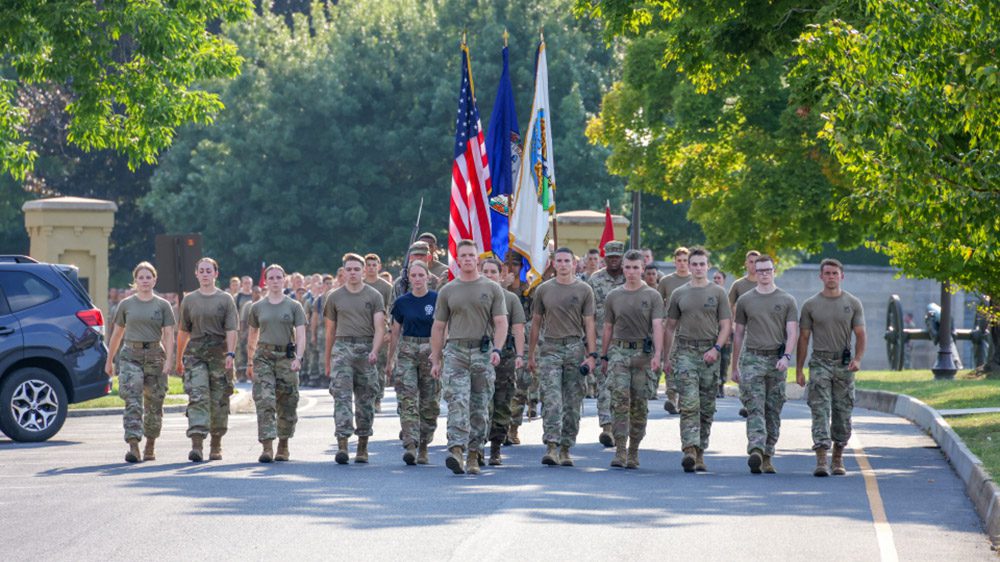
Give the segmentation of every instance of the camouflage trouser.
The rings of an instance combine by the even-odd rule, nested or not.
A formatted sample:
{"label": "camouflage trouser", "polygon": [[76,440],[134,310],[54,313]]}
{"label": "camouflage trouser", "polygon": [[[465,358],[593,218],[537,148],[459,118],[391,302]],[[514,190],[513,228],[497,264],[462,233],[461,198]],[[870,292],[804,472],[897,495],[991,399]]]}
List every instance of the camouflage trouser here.
{"label": "camouflage trouser", "polygon": [[287,358],[284,353],[260,348],[270,346],[260,345],[253,358],[253,381],[252,394],[256,407],[258,427],[258,441],[293,437],[297,420],[297,408],[299,400],[299,388],[298,373],[291,370],[291,359]]}
{"label": "camouflage trouser", "polygon": [[772,455],[780,434],[781,412],[785,399],[785,386],[786,372],[776,370],[777,356],[762,356],[746,351],[741,355],[739,365],[740,379],[739,383],[741,399],[748,413],[746,424],[746,430],[748,442],[747,449],[748,453],[755,449],[761,449],[765,455]]}
{"label": "camouflage trouser", "polygon": [[850,371],[838,360],[820,359],[812,356],[809,363],[808,403],[812,414],[812,436],[814,444],[813,449],[830,448],[832,444],[846,446],[852,432],[851,416],[855,397],[854,373]]}
{"label": "camouflage trouser", "polygon": [[[309,369],[307,372],[307,378],[311,386],[329,386],[322,384],[325,377],[325,370],[323,351],[325,343],[325,329],[318,326],[317,333],[316,343],[308,348],[312,357],[309,363]],[[324,323],[321,321],[320,326]]]}
{"label": "camouflage trouser", "polygon": [[645,436],[648,412],[649,367],[651,356],[640,349],[626,349],[613,344],[609,351],[609,359],[605,386],[610,396],[613,432],[616,442],[623,442],[627,437],[637,443]]}
{"label": "camouflage trouser", "polygon": [[[603,362],[599,361],[595,367],[595,375],[597,383],[598,392],[597,399],[597,407],[599,423],[602,426],[613,423],[611,408],[611,395],[608,389],[608,373],[602,366]],[[600,336],[597,340],[597,349],[601,349],[602,344]],[[609,363],[608,367],[610,370],[610,349],[609,352]]]}
{"label": "camouflage trouser", "polygon": [[374,417],[374,403],[378,389],[376,366],[368,363],[368,357],[372,349],[372,342],[351,343],[338,339],[334,344],[331,354],[331,380],[329,390],[334,399],[335,437],[349,437],[355,433],[359,436],[371,436]]}
{"label": "camouflage trouser", "polygon": [[224,435],[228,430],[229,400],[234,390],[235,372],[225,370],[225,344],[222,338],[205,338],[197,341],[192,340],[186,348],[183,361],[185,371],[183,376],[184,388],[189,398],[186,414],[188,421],[187,436]]}
{"label": "camouflage trouser", "polygon": [[538,362],[540,383],[543,400],[542,414],[543,422],[543,442],[557,444],[561,446],[571,447],[575,445],[579,429],[583,397],[586,387],[586,379],[578,370],[585,357],[586,347],[582,340],[576,339],[565,343],[561,340],[549,341],[542,345],[539,351]]}
{"label": "camouflage trouser", "polygon": [[377,360],[376,366],[376,370],[378,389],[376,396],[376,399],[380,401],[384,398],[385,388],[385,369],[387,362],[387,346],[383,345],[380,349]]}
{"label": "camouflage trouser", "polygon": [[729,369],[732,350],[732,345],[728,343],[723,346],[720,355],[719,363],[720,373],[720,385],[726,382]]}
{"label": "camouflage trouser", "polygon": [[168,377],[163,371],[165,352],[159,343],[153,343],[149,349],[133,349],[126,342],[119,355],[118,371],[119,385],[119,395],[125,402],[123,421],[125,441],[131,438],[141,439],[144,435],[150,438],[159,438],[162,426],[163,404],[168,386]]}
{"label": "camouflage trouser", "polygon": [[494,389],[495,372],[490,360],[490,353],[481,352],[477,343],[472,347],[450,341],[444,348],[443,355],[442,381],[444,389],[444,397],[447,403],[447,430],[448,448],[459,446],[469,450],[482,451],[487,435],[488,412]]}
{"label": "camouflage trouser", "polygon": [[680,430],[682,449],[692,446],[707,450],[714,415],[716,411],[716,395],[718,390],[719,370],[719,361],[708,366],[703,357],[705,350],[678,345],[672,364],[672,370],[677,386],[680,416]]}
{"label": "camouflage trouser", "polygon": [[236,354],[234,363],[237,377],[241,382],[246,380],[246,373],[248,362],[248,351],[247,347],[248,339],[248,332],[240,332],[237,342]]}
{"label": "camouflage trouser", "polygon": [[306,337],[304,349],[301,350],[302,360],[300,364],[300,369],[297,375],[298,375],[300,384],[304,384],[302,380],[312,367],[312,364],[314,360],[314,348],[318,346],[313,344],[308,337]]}
{"label": "camouflage trouser", "polygon": [[402,434],[402,447],[416,446],[421,442],[430,443],[434,435],[440,410],[441,383],[430,375],[430,338],[420,338],[427,341],[408,340],[404,337],[400,340],[398,354],[393,372],[393,376],[397,397]]}
{"label": "camouflage trouser", "polygon": [[489,441],[505,441],[512,416],[512,402],[514,397],[517,377],[515,365],[516,354],[513,350],[505,351],[501,355],[501,362],[495,369],[495,380],[493,398],[489,405],[490,426]]}
{"label": "camouflage trouser", "polygon": [[511,406],[511,425],[518,426],[522,425],[525,408],[531,400],[538,401],[539,387],[539,379],[537,375],[526,368],[522,368],[515,376],[516,382],[514,394]]}

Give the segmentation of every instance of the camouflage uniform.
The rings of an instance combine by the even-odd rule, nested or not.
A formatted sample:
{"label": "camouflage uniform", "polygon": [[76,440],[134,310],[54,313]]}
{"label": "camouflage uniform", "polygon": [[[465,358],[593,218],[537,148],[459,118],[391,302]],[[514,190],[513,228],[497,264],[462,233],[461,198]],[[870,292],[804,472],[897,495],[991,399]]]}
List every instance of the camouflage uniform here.
{"label": "camouflage uniform", "polygon": [[329,387],[329,381],[325,380],[323,349],[326,338],[325,322],[322,316],[322,309],[323,297],[317,298],[318,308],[313,312],[314,316],[319,316],[316,320],[317,325],[316,330],[316,343],[309,348],[309,352],[312,356],[308,373],[309,385],[315,387]]}
{"label": "camouflage uniform", "polygon": [[448,448],[457,447],[466,448],[470,451],[482,451],[487,437],[487,422],[493,393],[496,374],[494,368],[490,362],[490,352],[480,352],[480,339],[452,340],[445,345],[443,353],[442,379],[445,399],[449,409],[447,432]]}
{"label": "camouflage uniform", "polygon": [[748,412],[746,427],[748,441],[747,450],[748,454],[754,449],[760,449],[765,455],[773,456],[780,432],[781,412],[785,399],[785,387],[786,373],[777,369],[775,365],[780,357],[776,352],[772,355],[760,354],[745,349],[740,358],[739,367],[741,399]]}
{"label": "camouflage uniform", "polygon": [[508,343],[501,351],[501,361],[495,368],[495,380],[493,398],[489,405],[490,429],[488,437],[490,441],[504,441],[507,436],[508,429],[512,421],[512,402],[514,398],[517,376],[515,365],[516,355],[512,338],[508,336]]}
{"label": "camouflage uniform", "polygon": [[356,433],[360,437],[371,437],[374,417],[374,403],[378,390],[378,376],[375,365],[368,363],[368,357],[372,349],[372,338],[337,337],[331,352],[331,380],[329,390],[334,399],[335,406],[334,413],[336,429],[335,436],[347,438]]}
{"label": "camouflage uniform", "polygon": [[[625,281],[624,273],[620,273],[618,277],[611,276],[606,269],[601,269],[589,278],[588,282],[594,290],[595,300],[595,324],[597,328],[597,347],[601,350],[605,312],[605,303],[607,296],[614,288],[624,285]],[[598,395],[597,404],[599,424],[603,426],[612,422],[610,395],[606,388],[607,372],[606,374],[598,363],[595,369],[595,375],[598,388]]]}
{"label": "camouflage uniform", "polygon": [[248,341],[248,331],[243,318],[243,314],[241,313],[240,329],[238,335],[235,362],[235,367],[237,378],[240,382],[246,382],[247,378],[246,374],[248,361],[248,351],[247,347]]}
{"label": "camouflage uniform", "polygon": [[283,348],[259,343],[253,359],[253,380],[252,395],[256,408],[258,424],[258,440],[262,442],[279,438],[293,438],[297,419],[297,407],[299,399],[298,374],[291,370],[292,359],[287,358]]}
{"label": "camouflage uniform", "polygon": [[435,432],[440,411],[441,383],[430,375],[430,338],[401,336],[396,360],[393,372],[393,378],[397,396],[399,413],[402,430],[402,439],[404,448],[432,441]]}
{"label": "camouflage uniform", "polygon": [[851,415],[855,398],[855,375],[837,358],[817,357],[818,352],[814,351],[809,363],[809,379],[807,391],[807,398],[812,414],[812,436],[814,444],[813,449],[824,448],[829,450],[833,443],[845,447],[852,433]]}
{"label": "camouflage uniform", "polygon": [[705,345],[693,345],[679,339],[676,342],[672,369],[677,386],[680,414],[680,426],[682,449],[694,446],[704,451],[708,446],[712,423],[716,409],[716,395],[718,390],[720,366],[718,361],[710,365],[706,364],[703,355],[715,342],[710,341]]}
{"label": "camouflage uniform", "polygon": [[140,439],[144,436],[151,438],[158,438],[161,432],[164,400],[168,386],[167,376],[163,371],[165,351],[159,343],[124,342],[118,357],[119,396],[124,400],[125,404],[123,423],[126,442],[131,438]]}
{"label": "camouflage uniform", "polygon": [[206,335],[197,339],[192,339],[186,347],[183,358],[184,370],[183,381],[185,390],[189,398],[186,415],[189,422],[187,437],[199,435],[204,436],[208,434],[223,436],[228,431],[229,399],[234,390],[234,372],[225,370],[225,338],[221,336]]}
{"label": "camouflage uniform", "polygon": [[[515,386],[511,404],[511,425],[517,427],[523,424],[524,411],[529,402],[538,403],[540,389],[539,377],[527,368],[523,368],[515,373]],[[531,310],[532,298],[520,296],[526,319],[524,330],[526,334],[530,334],[531,326]],[[539,346],[543,341],[543,337],[539,335]]]}
{"label": "camouflage uniform", "polygon": [[538,361],[540,382],[543,401],[543,443],[571,447],[575,445],[579,429],[583,398],[586,386],[586,378],[578,372],[585,357],[586,347],[580,337],[549,339],[540,345]]}
{"label": "camouflage uniform", "polygon": [[608,355],[607,377],[605,386],[610,397],[613,435],[616,443],[624,443],[627,437],[634,442],[640,442],[645,435],[648,413],[648,397],[650,365],[651,355],[643,352],[641,341],[632,349],[623,347],[616,342],[612,342]]}

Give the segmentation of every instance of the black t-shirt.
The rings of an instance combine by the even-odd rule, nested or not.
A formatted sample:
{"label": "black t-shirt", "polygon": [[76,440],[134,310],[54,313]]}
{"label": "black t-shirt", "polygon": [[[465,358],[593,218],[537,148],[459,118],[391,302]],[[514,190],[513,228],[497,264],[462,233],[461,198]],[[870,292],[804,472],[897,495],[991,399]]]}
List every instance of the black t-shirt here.
{"label": "black t-shirt", "polygon": [[434,291],[430,291],[422,297],[416,297],[411,293],[407,293],[397,298],[392,307],[392,316],[395,321],[402,325],[402,335],[412,337],[430,337],[434,319],[435,305],[438,294]]}

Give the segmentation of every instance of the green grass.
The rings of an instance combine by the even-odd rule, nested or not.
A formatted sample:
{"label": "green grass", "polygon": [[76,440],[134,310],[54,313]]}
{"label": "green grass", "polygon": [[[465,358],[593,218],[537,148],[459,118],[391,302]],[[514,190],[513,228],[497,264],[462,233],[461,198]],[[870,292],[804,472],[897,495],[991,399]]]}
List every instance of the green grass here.
{"label": "green grass", "polygon": [[858,388],[873,390],[881,390],[904,394],[914,397],[937,409],[977,408],[984,407],[1000,407],[1000,379],[988,379],[969,373],[961,373],[953,380],[934,380],[932,372],[923,370],[909,370],[907,371],[862,371],[857,375],[856,384]]}
{"label": "green grass", "polygon": [[[103,397],[75,404],[69,405],[69,409],[86,409],[101,408],[124,407],[124,401],[119,397],[118,390],[118,380],[116,376],[113,380],[113,384],[111,393]],[[176,377],[168,377],[168,389],[167,396],[164,402],[165,405],[183,404],[187,402],[187,399],[183,397],[171,396],[172,395],[184,394],[182,378]]]}
{"label": "green grass", "polygon": [[1000,475],[1000,413],[992,413],[948,418],[948,422],[973,453],[981,459],[990,475],[995,479]]}

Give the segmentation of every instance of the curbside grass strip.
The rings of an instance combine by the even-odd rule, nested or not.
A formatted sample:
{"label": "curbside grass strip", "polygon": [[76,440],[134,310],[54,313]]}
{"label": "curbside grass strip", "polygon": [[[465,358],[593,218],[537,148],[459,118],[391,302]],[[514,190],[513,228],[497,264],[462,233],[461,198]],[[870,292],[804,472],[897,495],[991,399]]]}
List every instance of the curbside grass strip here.
{"label": "curbside grass strip", "polygon": [[[123,415],[124,411],[124,407],[116,407],[114,408],[99,408],[68,410],[67,417],[85,417],[109,415]],[[240,389],[230,397],[230,411],[237,411],[247,407],[248,403],[252,400],[249,388],[245,389]],[[188,405],[184,404],[175,404],[173,405],[165,405],[163,408],[164,413],[184,413]]]}
{"label": "curbside grass strip", "polygon": [[966,486],[966,491],[982,521],[986,533],[994,545],[1000,547],[1000,489],[984,469],[981,460],[971,452],[942,416],[937,411],[918,399],[906,395],[883,391],[874,391],[857,389],[855,406],[887,413],[891,413],[909,420],[927,432],[936,442]]}

